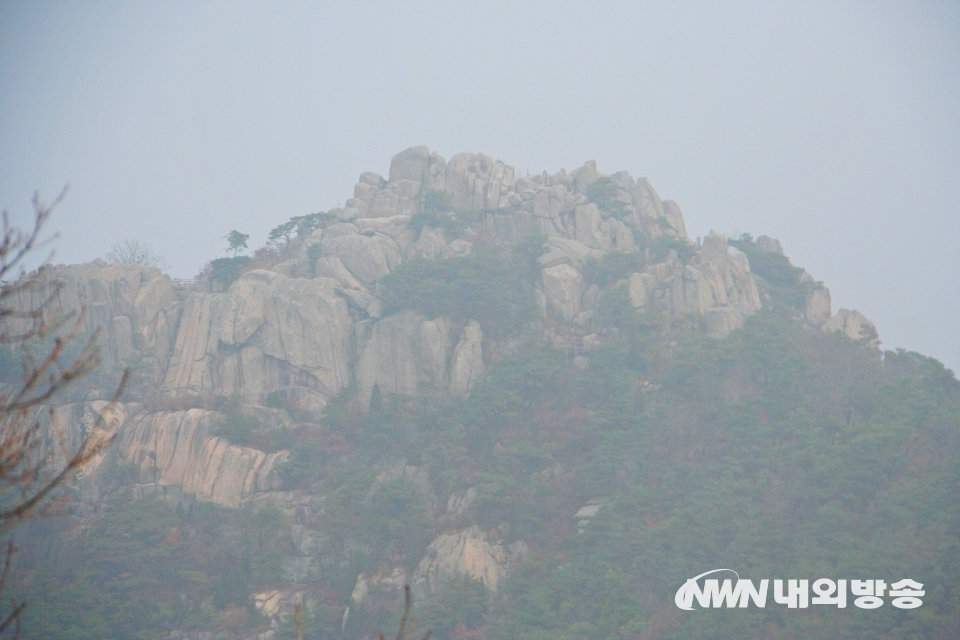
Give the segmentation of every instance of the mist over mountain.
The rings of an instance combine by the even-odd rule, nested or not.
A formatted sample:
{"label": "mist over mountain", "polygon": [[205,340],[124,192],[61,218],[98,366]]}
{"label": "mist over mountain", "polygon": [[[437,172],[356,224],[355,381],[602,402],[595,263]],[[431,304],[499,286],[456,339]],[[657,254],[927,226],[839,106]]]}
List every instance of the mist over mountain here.
{"label": "mist over mountain", "polygon": [[[23,624],[24,638],[292,639],[294,606],[302,602],[306,638],[370,638],[398,627],[404,583],[413,585],[418,629],[449,640],[528,638],[951,638],[960,627],[960,554],[960,383],[939,361],[915,352],[880,350],[882,331],[856,309],[833,309],[828,287],[788,258],[790,240],[751,235],[688,237],[681,206],[626,170],[604,175],[592,160],[569,172],[528,174],[481,152],[449,157],[419,145],[393,155],[387,176],[365,171],[341,207],[277,220],[267,243],[244,252],[236,230],[234,255],[212,259],[194,279],[172,279],[156,267],[105,262],[51,266],[24,276],[40,283],[12,303],[21,312],[43,307],[49,318],[85,306],[85,333],[99,328],[103,364],[42,414],[49,431],[76,443],[102,411],[120,435],[69,487],[69,511],[27,524],[16,533],[21,550],[16,586],[30,602]],[[749,579],[914,580],[924,585],[923,605],[916,609],[849,606],[767,607],[682,611],[674,596],[687,579],[721,567]],[[18,384],[17,353],[3,350],[0,375],[5,386]],[[132,372],[121,403],[107,403],[123,370]]]}
{"label": "mist over mountain", "polygon": [[188,278],[219,251],[222,235],[237,227],[261,245],[278,220],[343,205],[359,173],[370,169],[387,176],[390,157],[399,149],[425,143],[447,155],[460,150],[481,150],[516,167],[520,175],[569,170],[594,157],[602,172],[627,169],[682,205],[689,237],[706,237],[711,229],[735,239],[744,231],[784,239],[790,257],[829,284],[835,307],[857,308],[883,328],[884,348],[918,350],[960,369],[960,278],[960,215],[960,6],[945,2],[742,4],[693,5],[656,2],[609,2],[592,6],[544,1],[394,5],[315,3],[267,4],[238,0],[226,8],[214,3],[1,3],[0,22],[0,205],[18,225],[28,224],[34,189],[51,200],[66,183],[71,189],[47,229],[60,232],[55,261],[75,264],[103,257],[117,240],[140,238],[168,260],[174,277]]}

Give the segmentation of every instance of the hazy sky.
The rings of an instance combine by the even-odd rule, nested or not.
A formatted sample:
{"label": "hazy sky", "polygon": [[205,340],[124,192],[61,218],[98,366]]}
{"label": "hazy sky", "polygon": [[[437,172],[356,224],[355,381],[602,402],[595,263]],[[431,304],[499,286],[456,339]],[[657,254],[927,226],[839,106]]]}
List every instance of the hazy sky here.
{"label": "hazy sky", "polygon": [[648,178],[662,196],[680,203],[690,235],[754,233],[778,237],[793,261],[830,286],[835,307],[858,308],[876,323],[885,346],[922,351],[960,370],[960,6],[956,3],[734,3],[334,3],[1,2],[0,7],[0,205],[22,223],[35,188],[50,198],[69,182],[70,194],[55,215],[57,262],[87,261],[105,254],[117,238],[136,238],[152,243],[178,277],[192,277],[207,260],[226,255],[223,236],[234,227],[251,235],[250,247],[264,243],[268,230],[292,216],[327,209],[351,197],[356,178],[365,169],[386,174],[393,153],[423,143],[447,158],[460,151],[481,151],[525,171],[572,169],[593,158],[604,173],[623,169]]}

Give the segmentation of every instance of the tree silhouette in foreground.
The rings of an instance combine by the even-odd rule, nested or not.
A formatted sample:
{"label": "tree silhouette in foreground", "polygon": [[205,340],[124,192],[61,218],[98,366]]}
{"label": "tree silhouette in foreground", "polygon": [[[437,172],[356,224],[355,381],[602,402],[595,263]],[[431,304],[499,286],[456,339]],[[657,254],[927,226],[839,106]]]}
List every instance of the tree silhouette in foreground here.
{"label": "tree silhouette in foreground", "polygon": [[[53,499],[57,490],[115,439],[117,429],[104,418],[118,401],[130,372],[125,371],[112,398],[101,411],[79,446],[71,449],[64,434],[43,419],[53,411],[49,404],[70,385],[91,373],[100,363],[99,328],[83,338],[85,307],[65,313],[52,313],[61,287],[56,285],[34,306],[24,309],[21,303],[43,290],[42,267],[29,275],[22,273],[13,283],[8,280],[34,252],[56,237],[40,241],[42,228],[65,195],[65,189],[51,204],[44,204],[37,193],[33,199],[33,227],[25,232],[10,226],[8,212],[3,212],[3,230],[0,239],[0,347],[19,360],[20,382],[0,388],[0,536],[9,537],[15,528],[30,518],[49,514],[59,503]],[[19,638],[21,616],[28,603],[12,599],[10,612],[0,619],[0,636],[11,633]],[[12,557],[16,550],[11,541],[6,545],[4,568],[0,578],[0,596],[11,574]]]}
{"label": "tree silhouette in foreground", "polygon": [[[405,601],[405,606],[404,613],[401,620],[399,629],[396,636],[396,640],[408,640],[410,637],[410,633],[415,633],[415,626],[405,635],[407,625],[409,620],[412,607],[412,603],[411,588],[409,584],[404,585]],[[428,630],[421,640],[428,640],[432,635],[432,630]],[[379,634],[375,637],[379,640],[385,640],[384,634]]]}

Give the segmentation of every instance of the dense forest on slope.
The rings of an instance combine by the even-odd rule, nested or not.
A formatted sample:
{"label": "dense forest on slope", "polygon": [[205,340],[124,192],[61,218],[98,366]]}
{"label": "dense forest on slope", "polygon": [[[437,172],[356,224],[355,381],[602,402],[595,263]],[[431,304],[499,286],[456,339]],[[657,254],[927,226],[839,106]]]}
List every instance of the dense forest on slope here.
{"label": "dense forest on slope", "polygon": [[[460,585],[446,610],[426,608],[422,624],[434,623],[439,638],[470,637],[468,624],[492,638],[755,637],[864,638],[931,638],[954,622],[960,596],[952,581],[960,574],[960,431],[960,384],[938,362],[914,353],[876,351],[843,335],[811,333],[787,317],[762,312],[726,340],[691,336],[680,343],[664,338],[654,320],[631,313],[617,319],[621,338],[602,347],[581,370],[559,350],[529,345],[502,359],[466,400],[426,409],[398,397],[383,398],[366,414],[353,409],[349,392],[331,408],[323,425],[328,437],[302,436],[285,473],[291,488],[318,482],[333,491],[324,509],[333,536],[364,548],[347,567],[331,567],[329,601],[310,620],[322,637],[339,637],[339,616],[333,613],[349,594],[356,571],[372,571],[399,558],[411,563],[444,523],[431,521],[406,479],[396,480],[370,502],[363,497],[383,456],[401,456],[428,469],[440,495],[476,485],[479,523],[507,529],[507,538],[527,541],[531,556],[494,601],[469,596],[470,584]],[[148,631],[160,622],[210,622],[226,606],[278,572],[276,515],[264,510],[247,519],[227,510],[199,505],[189,512],[116,499],[105,502],[101,521],[85,537],[63,575],[37,581],[27,637],[99,638],[111,629],[129,637],[156,637]],[[918,612],[814,609],[680,612],[672,602],[674,590],[688,577],[714,567],[734,567],[745,577],[918,578],[926,585],[926,606]],[[609,499],[580,535],[573,515],[581,504],[597,495]],[[391,623],[395,611],[363,612],[381,626]],[[240,621],[250,614],[243,610],[231,614]]]}
{"label": "dense forest on slope", "polygon": [[[856,311],[831,312],[829,292],[765,237],[687,239],[678,207],[624,172],[605,177],[590,163],[571,174],[516,179],[511,168],[484,156],[463,153],[448,163],[418,147],[395,156],[390,180],[364,173],[347,210],[291,218],[253,255],[214,259],[191,290],[176,290],[158,272],[92,264],[76,267],[77,290],[114,287],[116,295],[106,364],[57,414],[67,428],[81,428],[98,394],[128,365],[134,374],[115,451],[71,487],[71,510],[23,529],[16,587],[30,602],[23,623],[24,638],[183,640],[295,638],[293,604],[302,601],[305,639],[360,640],[398,627],[404,583],[413,583],[416,626],[442,640],[706,639],[710,638],[944,640],[960,633],[960,422],[960,382],[937,361],[914,352],[880,350],[876,328]],[[721,567],[748,579],[914,580],[924,585],[923,606],[913,610],[824,606],[680,610],[673,597],[688,578]],[[17,380],[15,353],[0,351],[0,381]],[[470,186],[477,175],[488,176],[495,195]]]}

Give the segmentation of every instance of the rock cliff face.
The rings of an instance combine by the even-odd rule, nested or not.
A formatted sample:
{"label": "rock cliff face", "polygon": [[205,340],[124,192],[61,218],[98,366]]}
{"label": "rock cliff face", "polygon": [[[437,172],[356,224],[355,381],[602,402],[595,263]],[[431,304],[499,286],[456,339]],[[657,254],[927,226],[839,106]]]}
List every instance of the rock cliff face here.
{"label": "rock cliff face", "polygon": [[[133,366],[139,375],[138,394],[174,397],[234,397],[259,405],[272,393],[294,400],[304,415],[317,417],[332,396],[355,383],[361,405],[368,408],[373,390],[410,396],[465,397],[485,370],[485,337],[476,320],[460,325],[445,317],[427,318],[408,310],[384,317],[377,283],[406,259],[445,259],[470,254],[477,239],[507,246],[535,233],[547,238],[537,262],[541,270],[534,294],[542,314],[575,335],[588,335],[604,290],[586,280],[587,269],[612,251],[631,252],[667,236],[687,247],[693,257],[682,261],[674,250],[623,280],[633,307],[696,320],[709,335],[720,338],[739,328],[763,305],[747,258],[713,231],[697,246],[687,239],[682,213],[675,201],[663,201],[645,178],[635,179],[626,172],[603,175],[592,161],[575,170],[520,177],[512,167],[483,154],[460,153],[447,160],[423,147],[413,147],[393,156],[388,179],[371,172],[363,173],[345,207],[331,211],[338,221],[303,238],[290,257],[270,270],[249,270],[222,292],[175,291],[171,279],[156,268],[95,263],[47,268],[14,305],[22,310],[39,308],[48,297],[47,318],[83,308],[86,331],[100,330],[107,371]],[[141,414],[125,425],[124,456],[141,469],[142,483],[230,506],[271,485],[267,479],[275,460],[209,436],[211,415],[192,413]],[[803,319],[814,328],[875,340],[876,328],[857,311],[842,310],[831,319],[829,290],[821,286],[809,293]],[[477,211],[476,223],[457,238],[441,227],[411,227],[410,217],[420,211],[425,193],[446,192],[453,206]],[[601,207],[587,199],[588,188],[602,178],[610,185],[616,207]],[[779,241],[760,236],[759,250],[783,254]]]}
{"label": "rock cliff face", "polygon": [[496,592],[501,579],[507,575],[512,567],[526,557],[526,546],[522,541],[509,545],[488,541],[488,536],[476,525],[461,531],[441,534],[429,544],[426,555],[419,565],[414,576],[413,587],[424,598],[438,594],[443,587],[446,580],[466,577],[478,580],[491,592]]}
{"label": "rock cliff face", "polygon": [[351,381],[350,362],[352,342],[352,326],[346,299],[337,294],[339,285],[331,278],[293,278],[272,272],[256,270],[243,275],[226,293],[192,293],[182,305],[181,319],[161,387],[163,393],[173,395],[209,392],[238,395],[251,402],[261,402],[268,392],[284,387],[304,387],[322,399],[336,393]]}
{"label": "rock cliff face", "polygon": [[[633,308],[670,320],[682,321],[719,339],[730,334],[764,306],[749,259],[713,231],[700,244],[689,241],[679,205],[661,198],[647,180],[622,172],[602,175],[592,161],[571,172],[518,176],[514,168],[483,154],[460,153],[447,160],[423,147],[411,147],[392,158],[388,178],[363,172],[345,206],[330,212],[336,221],[292,243],[284,260],[271,268],[247,271],[222,292],[175,290],[171,279],[155,268],[94,263],[46,268],[14,305],[22,310],[44,307],[49,318],[83,308],[86,331],[100,329],[106,373],[131,367],[138,373],[128,402],[112,408],[109,420],[121,426],[117,445],[86,469],[86,485],[95,495],[97,470],[106,458],[133,469],[138,495],[155,494],[174,503],[209,502],[229,507],[278,505],[297,522],[293,536],[300,555],[290,559],[287,573],[293,582],[309,581],[319,570],[313,559],[323,538],[307,497],[281,491],[278,469],[291,458],[288,450],[264,451],[234,443],[216,432],[224,419],[220,412],[199,408],[212,399],[232,398],[255,412],[284,399],[287,412],[277,411],[286,428],[300,422],[316,423],[329,400],[353,384],[360,407],[367,410],[375,393],[439,399],[467,397],[486,370],[491,356],[507,346],[493,343],[475,319],[429,318],[410,310],[385,315],[379,282],[407,260],[444,260],[471,254],[481,245],[507,251],[532,234],[544,236],[533,293],[547,338],[580,341],[587,350],[604,339],[594,320],[600,304],[615,287],[623,287]],[[353,602],[360,604],[373,584],[397,589],[412,578],[423,598],[437,594],[449,577],[474,577],[492,591],[526,553],[522,542],[505,545],[474,524],[437,535],[413,575],[402,569],[358,579]],[[876,342],[876,327],[858,312],[844,309],[832,317],[829,290],[819,285],[810,289],[801,317],[810,327]],[[431,192],[444,192],[454,208],[474,211],[471,224],[460,230],[411,222]],[[430,513],[439,506],[423,470],[402,462],[378,475],[369,492],[390,480],[410,481]],[[644,252],[646,265],[614,282],[598,283],[590,271],[614,252]],[[106,403],[80,402],[55,409],[57,429],[77,439]],[[451,498],[448,511],[464,518],[476,490]],[[270,591],[256,605],[273,616],[282,591]],[[603,178],[608,198],[603,202],[588,201],[591,186]],[[783,254],[779,242],[761,236],[758,250]],[[175,410],[150,410],[164,402],[183,405]],[[672,248],[659,258],[651,249],[659,244]]]}
{"label": "rock cliff face", "polygon": [[279,483],[273,474],[276,464],[286,459],[287,452],[269,453],[231,444],[224,438],[210,436],[211,428],[216,425],[218,414],[193,408],[187,411],[138,414],[125,424],[118,448],[119,458],[138,469],[137,488],[140,494],[158,493],[163,496],[177,499],[185,497],[202,502],[210,502],[236,508],[254,493],[279,489]]}
{"label": "rock cliff face", "polygon": [[[626,278],[631,302],[637,308],[696,318],[710,335],[724,337],[762,306],[747,258],[712,232],[699,247],[688,241],[681,211],[675,202],[662,200],[650,184],[625,172],[603,175],[592,161],[573,171],[522,177],[511,167],[482,154],[459,153],[448,161],[424,147],[413,147],[393,157],[388,180],[371,172],[363,173],[345,207],[331,212],[339,221],[304,237],[287,260],[268,270],[248,271],[223,292],[175,292],[169,278],[153,268],[95,263],[47,268],[35,289],[17,306],[32,309],[56,290],[52,314],[85,307],[87,330],[102,327],[107,367],[113,371],[133,365],[161,396],[223,395],[261,404],[272,391],[299,398],[300,405],[316,412],[345,387],[355,383],[365,407],[375,386],[382,392],[410,395],[465,396],[484,370],[484,337],[476,321],[457,327],[447,318],[425,318],[408,311],[384,318],[377,283],[406,259],[445,259],[469,254],[478,239],[508,246],[534,233],[546,236],[535,295],[544,315],[567,325],[573,333],[588,334],[602,291],[584,277],[589,265],[613,251],[631,252],[667,236],[687,246],[695,257],[682,262],[675,252]],[[453,205],[478,212],[477,222],[458,238],[439,227],[409,225],[411,216],[420,211],[425,193],[445,191]],[[812,295],[806,317],[811,324],[846,331],[841,319],[829,324],[829,292]],[[600,179],[609,181],[615,208],[587,201],[588,188]],[[780,251],[777,242],[766,238],[763,248]]]}

